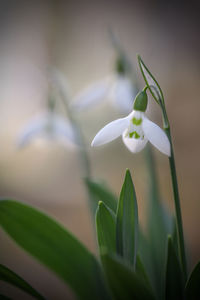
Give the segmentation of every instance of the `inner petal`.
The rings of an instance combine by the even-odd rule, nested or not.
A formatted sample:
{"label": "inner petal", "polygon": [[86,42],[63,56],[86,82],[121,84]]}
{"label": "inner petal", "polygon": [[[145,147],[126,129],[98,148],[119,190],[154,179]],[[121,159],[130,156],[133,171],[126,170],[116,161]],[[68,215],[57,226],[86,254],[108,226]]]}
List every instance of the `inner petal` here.
{"label": "inner petal", "polygon": [[134,113],[130,121],[128,128],[125,132],[125,137],[127,138],[139,140],[137,139],[144,139],[144,134],[142,126],[143,119],[142,117],[142,113],[140,112],[134,111]]}
{"label": "inner petal", "polygon": [[124,132],[122,136],[122,139],[124,143],[129,150],[134,153],[136,153],[142,150],[145,146],[148,140],[147,140],[144,135],[143,138],[138,138],[132,137],[130,138],[128,133],[127,131],[129,130],[124,131]]}
{"label": "inner petal", "polygon": [[135,153],[141,151],[145,146],[147,142],[147,140],[145,137],[142,126],[143,118],[142,114],[141,112],[137,112],[135,111],[130,121],[129,126],[123,133],[122,138],[126,146],[130,151]]}

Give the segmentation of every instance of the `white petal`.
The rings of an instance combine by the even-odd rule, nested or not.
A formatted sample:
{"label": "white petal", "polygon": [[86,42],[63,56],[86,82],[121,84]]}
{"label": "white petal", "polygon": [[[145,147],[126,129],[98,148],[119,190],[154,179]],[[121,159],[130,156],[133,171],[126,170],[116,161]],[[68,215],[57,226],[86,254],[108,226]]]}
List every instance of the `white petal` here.
{"label": "white petal", "polygon": [[146,138],[142,139],[138,139],[132,138],[127,137],[127,131],[126,129],[122,136],[123,141],[126,146],[129,150],[130,151],[134,153],[140,152],[145,146],[148,140]]}
{"label": "white petal", "polygon": [[115,120],[108,124],[100,130],[94,138],[91,145],[93,146],[97,146],[105,144],[115,139],[120,136],[123,132],[129,125],[130,119],[130,115],[127,117]]}
{"label": "white petal", "polygon": [[71,124],[64,118],[63,118],[59,116],[55,115],[52,120],[52,127],[53,133],[55,136],[56,137],[60,137],[66,139],[71,142],[77,144],[77,141],[75,131]]}
{"label": "white petal", "polygon": [[54,113],[46,112],[35,117],[27,124],[25,128],[22,132],[18,139],[17,145],[20,147],[24,147],[25,146],[33,140],[33,139],[40,138],[48,140],[57,139],[61,139],[69,143],[76,143],[76,140],[74,131],[72,127],[68,121],[64,118],[61,117]]}
{"label": "white petal", "polygon": [[132,83],[127,77],[123,76],[118,76],[116,79],[115,85],[114,85],[112,93],[113,103],[118,109],[123,112],[127,112],[131,111],[133,107],[133,103],[136,93],[136,92]]}
{"label": "white petal", "polygon": [[76,110],[76,111],[80,111],[88,108],[97,104],[103,100],[104,100],[108,93],[110,86],[110,82],[109,78],[104,78],[106,79],[97,82],[91,85],[85,89],[78,95],[76,96],[72,102],[72,108]]}
{"label": "white petal", "polygon": [[160,151],[168,156],[172,155],[171,154],[171,149],[169,140],[167,136],[163,130],[157,125],[148,119],[149,118],[144,117],[143,119],[142,126],[144,133],[148,140]]}
{"label": "white petal", "polygon": [[30,140],[39,135],[43,134],[48,121],[46,114],[42,114],[38,116],[37,116],[30,121],[21,133],[18,139],[17,145],[20,147],[22,147],[26,145],[30,142]]}

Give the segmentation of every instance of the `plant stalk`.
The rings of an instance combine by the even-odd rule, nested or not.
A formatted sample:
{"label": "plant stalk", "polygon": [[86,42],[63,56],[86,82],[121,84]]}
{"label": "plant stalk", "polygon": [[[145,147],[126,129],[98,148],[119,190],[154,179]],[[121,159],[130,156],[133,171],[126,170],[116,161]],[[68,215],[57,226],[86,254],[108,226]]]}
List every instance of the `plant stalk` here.
{"label": "plant stalk", "polygon": [[91,172],[90,163],[87,150],[86,147],[84,137],[81,129],[79,125],[79,124],[74,116],[74,113],[72,112],[67,100],[67,92],[65,89],[65,87],[62,82],[59,82],[59,80],[57,80],[58,84],[57,86],[60,97],[63,103],[69,120],[73,127],[76,139],[77,145],[78,145],[79,155],[82,167],[83,173],[83,177],[86,178],[90,178],[91,176]]}

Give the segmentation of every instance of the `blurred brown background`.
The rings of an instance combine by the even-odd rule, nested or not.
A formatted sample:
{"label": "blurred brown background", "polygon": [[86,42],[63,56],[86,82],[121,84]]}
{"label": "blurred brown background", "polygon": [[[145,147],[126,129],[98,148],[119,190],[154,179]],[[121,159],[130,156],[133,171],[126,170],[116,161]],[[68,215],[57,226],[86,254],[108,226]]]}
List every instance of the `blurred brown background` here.
{"label": "blurred brown background", "polygon": [[[200,259],[199,217],[200,205],[199,199],[200,141],[199,122],[200,103],[199,94],[200,72],[199,1],[113,1],[96,1],[92,0],[80,1],[0,1],[0,159],[0,197],[10,197],[34,205],[53,216],[75,234],[87,246],[95,252],[95,244],[87,202],[86,192],[82,181],[76,149],[67,148],[58,143],[45,143],[41,145],[34,142],[20,151],[16,145],[17,136],[30,118],[45,106],[47,94],[46,70],[48,66],[55,66],[67,76],[72,97],[80,90],[92,82],[112,73],[115,54],[109,39],[108,28],[112,28],[119,37],[122,44],[137,69],[138,78],[143,88],[143,81],[137,66],[136,53],[140,54],[158,80],[164,92],[169,117],[172,129],[182,206],[185,233],[185,237],[191,257],[191,266]],[[92,165],[92,173],[97,178],[103,178],[116,194],[119,194],[126,167],[131,169],[137,192],[141,219],[145,217],[146,173],[144,153],[133,155],[124,147],[120,139],[101,148],[90,149],[90,142],[102,125],[120,116],[106,102],[98,107],[78,115],[87,143]],[[0,234],[1,242],[0,261],[13,269],[36,287],[49,299],[68,299],[71,293],[60,280],[20,249],[1,230]],[[167,158],[154,149],[163,201],[173,211],[170,176]],[[160,109],[151,100],[150,117],[161,125]],[[28,299],[20,291],[9,289],[14,299]],[[9,287],[5,285],[0,290],[3,294]]]}

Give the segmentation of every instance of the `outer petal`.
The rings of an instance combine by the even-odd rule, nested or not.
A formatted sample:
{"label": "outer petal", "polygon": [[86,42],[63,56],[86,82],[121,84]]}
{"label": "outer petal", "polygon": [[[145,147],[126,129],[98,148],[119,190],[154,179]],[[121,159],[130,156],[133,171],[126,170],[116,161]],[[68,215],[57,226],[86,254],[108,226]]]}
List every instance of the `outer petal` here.
{"label": "outer petal", "polygon": [[172,155],[171,154],[171,150],[170,143],[167,136],[163,130],[157,125],[148,119],[149,118],[144,117],[143,119],[142,126],[144,133],[147,139],[160,151],[168,156]]}
{"label": "outer petal", "polygon": [[122,139],[124,143],[129,150],[130,151],[134,153],[140,152],[145,146],[148,140],[146,138],[142,139],[139,139],[129,138],[125,135],[127,135],[127,132],[125,131],[122,136]]}
{"label": "outer petal", "polygon": [[100,130],[94,138],[91,145],[93,146],[97,146],[105,144],[115,139],[120,136],[123,132],[129,125],[130,119],[130,114],[129,116],[115,120],[108,124]]}
{"label": "outer petal", "polygon": [[19,147],[23,147],[27,145],[31,140],[39,135],[43,134],[46,126],[47,126],[48,122],[47,116],[46,114],[42,114],[38,116],[37,116],[30,121],[21,133],[18,139],[17,144]]}
{"label": "outer petal", "polygon": [[54,115],[52,121],[52,129],[55,136],[56,137],[58,137],[63,138],[69,142],[71,142],[74,144],[78,144],[75,131],[73,127],[66,119],[61,117],[57,115]]}
{"label": "outer petal", "polygon": [[33,118],[27,125],[22,132],[18,139],[18,143],[17,143],[19,147],[23,147],[30,143],[33,140],[37,138],[41,138],[47,140],[57,139],[61,139],[69,144],[71,143],[73,144],[77,144],[75,136],[75,133],[72,127],[68,121],[64,118],[63,118],[56,114],[48,112],[39,115]]}
{"label": "outer petal", "polygon": [[102,80],[97,82],[96,82],[85,89],[78,95],[75,98],[72,103],[72,107],[77,111],[80,111],[88,108],[89,107],[94,106],[103,100],[108,94],[110,87],[110,82],[109,78],[106,78]]}
{"label": "outer petal", "polygon": [[129,79],[127,77],[123,76],[118,76],[116,79],[115,85],[114,85],[112,93],[113,103],[119,110],[126,113],[131,111],[133,106],[133,102],[136,94],[136,92],[134,89],[133,85]]}

